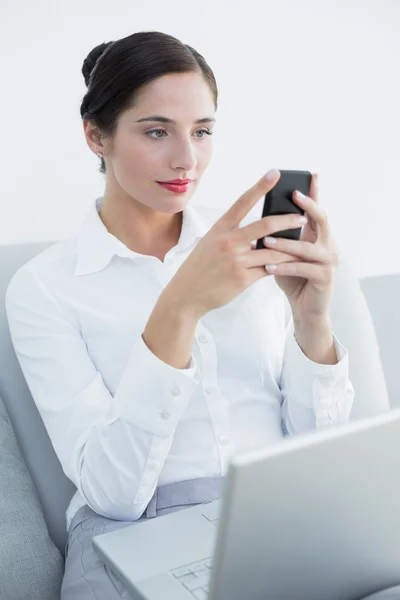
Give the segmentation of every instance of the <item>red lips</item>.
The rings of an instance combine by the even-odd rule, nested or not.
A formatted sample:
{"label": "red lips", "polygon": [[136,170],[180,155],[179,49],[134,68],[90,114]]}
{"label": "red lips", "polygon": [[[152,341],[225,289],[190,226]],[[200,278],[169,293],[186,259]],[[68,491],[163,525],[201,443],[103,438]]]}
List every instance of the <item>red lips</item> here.
{"label": "red lips", "polygon": [[163,181],[158,183],[171,184],[184,185],[189,183],[193,180],[189,179],[173,179],[175,180]]}

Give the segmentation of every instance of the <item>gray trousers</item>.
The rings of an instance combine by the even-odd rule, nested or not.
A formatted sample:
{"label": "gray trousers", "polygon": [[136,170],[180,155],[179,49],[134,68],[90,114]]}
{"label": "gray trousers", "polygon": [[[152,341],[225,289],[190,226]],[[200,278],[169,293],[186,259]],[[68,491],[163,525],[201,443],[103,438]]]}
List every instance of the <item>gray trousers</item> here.
{"label": "gray trousers", "polygon": [[[132,525],[137,522],[171,512],[182,509],[188,506],[210,501],[222,497],[223,478],[203,478],[166,485],[158,488],[142,517],[136,521],[118,521],[99,515],[87,506],[80,508],[71,521],[66,548],[65,572],[62,584],[60,600],[134,600],[119,579],[102,563],[92,545],[92,538],[97,535]],[[359,600],[400,600],[400,585],[363,598]]]}
{"label": "gray trousers", "polygon": [[180,510],[186,507],[214,500],[221,497],[222,493],[224,478],[220,477],[206,477],[165,485],[157,488],[144,514],[136,521],[118,521],[99,515],[87,506],[80,508],[71,521],[66,547],[65,571],[62,583],[60,600],[131,600],[132,597],[121,582],[102,562],[95,551],[92,544],[92,538],[97,535],[132,525],[143,520]]}

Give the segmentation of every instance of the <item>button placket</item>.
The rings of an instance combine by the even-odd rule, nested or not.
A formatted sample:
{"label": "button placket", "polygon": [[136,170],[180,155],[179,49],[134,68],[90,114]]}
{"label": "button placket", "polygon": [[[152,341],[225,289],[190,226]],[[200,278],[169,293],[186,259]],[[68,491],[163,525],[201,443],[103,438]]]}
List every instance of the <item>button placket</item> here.
{"label": "button placket", "polygon": [[196,336],[201,357],[202,363],[202,376],[204,396],[209,412],[219,455],[221,472],[223,473],[230,459],[232,447],[232,434],[229,419],[229,402],[220,392],[217,379],[217,372],[218,358],[214,341],[212,337],[204,327],[200,326]]}
{"label": "button placket", "polygon": [[224,427],[218,428],[220,435],[216,437],[216,439],[220,461],[221,474],[226,474],[229,464],[233,451],[233,438],[225,433],[228,428],[226,423]]}

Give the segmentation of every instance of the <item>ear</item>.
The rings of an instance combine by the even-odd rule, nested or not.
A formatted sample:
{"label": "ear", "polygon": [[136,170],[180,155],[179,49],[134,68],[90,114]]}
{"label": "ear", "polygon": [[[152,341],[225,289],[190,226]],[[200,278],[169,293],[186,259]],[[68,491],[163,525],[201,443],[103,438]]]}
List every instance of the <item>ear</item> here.
{"label": "ear", "polygon": [[88,120],[84,118],[83,123],[84,134],[88,145],[91,150],[96,154],[103,151],[103,143],[100,136],[99,132],[96,126],[95,126]]}

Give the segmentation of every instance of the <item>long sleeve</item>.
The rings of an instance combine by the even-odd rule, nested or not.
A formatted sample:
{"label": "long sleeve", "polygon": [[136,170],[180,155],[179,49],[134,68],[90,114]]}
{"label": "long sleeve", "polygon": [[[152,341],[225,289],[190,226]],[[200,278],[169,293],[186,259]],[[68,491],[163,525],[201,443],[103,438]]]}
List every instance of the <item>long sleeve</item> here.
{"label": "long sleeve", "polygon": [[46,289],[35,273],[23,268],[13,278],[6,292],[6,309],[12,341],[21,368],[65,474],[72,480],[89,506],[98,513],[110,518],[136,520],[141,516],[152,496],[172,442],[175,429],[187,406],[194,388],[199,382],[196,378],[197,367],[193,357],[188,369],[176,369],[158,359],[149,349],[139,334],[132,341],[132,348],[116,392],[113,397],[88,353],[87,346],[75,322],[50,291]]}
{"label": "long sleeve", "polygon": [[303,353],[294,336],[293,317],[287,325],[283,362],[280,385],[282,396],[282,423],[283,429],[286,434],[292,435],[318,429],[327,428],[346,423],[349,419],[354,397],[354,389],[349,379],[348,372],[348,354],[334,334],[333,337],[338,363],[334,365],[324,365],[313,362]]}

